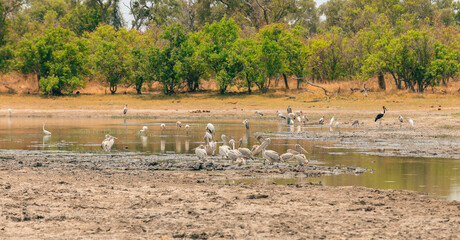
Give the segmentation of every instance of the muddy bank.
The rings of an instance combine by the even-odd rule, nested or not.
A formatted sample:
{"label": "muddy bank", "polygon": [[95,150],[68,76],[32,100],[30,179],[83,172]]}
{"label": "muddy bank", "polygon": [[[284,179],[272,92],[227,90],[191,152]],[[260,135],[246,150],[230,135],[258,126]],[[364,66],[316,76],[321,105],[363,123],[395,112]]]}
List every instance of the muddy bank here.
{"label": "muddy bank", "polygon": [[[356,149],[362,151],[367,154],[382,156],[430,157],[431,158],[449,158],[460,159],[460,139],[455,135],[459,132],[446,130],[421,128],[413,129],[409,128],[401,129],[392,127],[376,128],[365,128],[363,127],[353,128],[349,126],[333,128],[331,132],[328,125],[323,131],[313,130],[309,130],[303,127],[301,131],[292,132],[264,133],[258,133],[272,138],[291,139],[307,139],[317,141],[333,142],[332,147],[347,149]],[[310,125],[310,127],[320,128],[320,125]]]}
{"label": "muddy bank", "polygon": [[100,239],[135,239],[142,238],[157,239],[161,238],[172,239],[335,239],[368,239],[373,238],[396,239],[457,239],[460,234],[460,203],[431,199],[418,192],[391,190],[378,190],[360,187],[331,187],[308,184],[285,185],[244,183],[230,184],[213,181],[217,178],[225,178],[229,173],[244,177],[244,171],[195,171],[93,170],[82,168],[75,168],[71,170],[45,167],[27,167],[17,168],[2,161],[0,172],[0,201],[2,206],[0,220],[0,238],[5,239],[16,238],[71,239],[87,238]]}
{"label": "muddy bank", "polygon": [[105,153],[83,153],[64,151],[39,151],[17,150],[0,150],[0,165],[9,169],[38,168],[72,170],[76,169],[93,170],[117,170],[115,171],[123,170],[127,171],[138,170],[165,171],[239,171],[244,173],[257,175],[262,174],[279,174],[292,173],[294,177],[317,177],[325,175],[340,174],[360,174],[368,170],[367,169],[356,167],[330,167],[313,164],[303,165],[299,165],[294,162],[284,163],[276,163],[272,165],[264,164],[262,159],[257,159],[253,161],[248,161],[248,164],[239,166],[231,163],[227,160],[223,160],[219,157],[211,157],[209,161],[198,161],[195,155],[189,154],[146,155],[127,152]]}

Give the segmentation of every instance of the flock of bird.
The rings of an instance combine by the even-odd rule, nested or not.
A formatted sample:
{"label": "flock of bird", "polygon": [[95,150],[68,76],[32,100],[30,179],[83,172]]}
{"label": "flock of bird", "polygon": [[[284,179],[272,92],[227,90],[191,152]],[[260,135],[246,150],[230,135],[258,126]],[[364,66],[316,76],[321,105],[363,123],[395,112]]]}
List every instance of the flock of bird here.
{"label": "flock of bird", "polygon": [[[307,164],[308,160],[305,155],[308,153],[303,147],[297,144],[295,150],[291,149],[281,155],[275,151],[266,149],[271,144],[271,139],[260,136],[257,137],[258,145],[255,145],[250,149],[242,147],[243,141],[241,137],[237,143],[231,136],[221,135],[222,145],[217,148],[217,143],[215,139],[216,130],[212,123],[208,123],[205,129],[204,143],[195,148],[195,153],[199,160],[208,160],[210,156],[215,156],[218,148],[220,156],[240,165],[245,164],[250,160],[254,160],[257,156],[261,155],[263,159],[271,163],[280,162],[287,162],[295,159],[299,164]],[[294,125],[296,121],[302,124],[306,124],[310,119],[300,111],[293,113],[292,109],[289,105],[286,110],[288,116],[284,116],[280,111],[276,112],[277,116],[282,119],[286,120],[288,125]],[[107,134],[101,145],[102,150],[109,152],[114,144],[116,137]],[[381,122],[387,110],[383,105],[383,112],[378,114],[375,118],[375,122],[379,121],[379,126],[381,126]],[[339,123],[334,116],[329,120],[330,127],[337,127]],[[143,134],[147,133],[148,127],[144,126],[139,130],[139,134]],[[246,118],[242,123],[248,131],[250,127],[249,122]],[[324,125],[326,117],[322,116],[317,123],[320,125]],[[45,129],[45,124],[43,121],[43,133],[48,136],[52,133]],[[405,118],[400,115],[398,118],[401,128]],[[182,123],[177,120],[175,128],[182,129]],[[128,112],[127,103],[122,111],[125,116]],[[351,126],[360,126],[359,120],[355,120]],[[413,121],[410,117],[408,121],[412,128],[415,126]],[[184,128],[187,133],[190,131],[190,127],[187,123]],[[254,112],[260,117],[265,116],[261,111]],[[160,126],[162,131],[166,129],[166,126],[163,122]],[[9,116],[12,116],[12,109],[8,109]]]}
{"label": "flock of bird", "polygon": [[[309,162],[305,155],[308,153],[303,147],[296,143],[296,150],[290,149],[285,153],[280,155],[279,153],[273,150],[267,150],[267,148],[271,142],[271,138],[265,138],[261,136],[256,137],[259,143],[260,144],[252,146],[252,149],[242,147],[243,141],[241,137],[237,143],[232,137],[221,134],[222,145],[218,147],[219,153],[218,153],[222,158],[227,159],[240,165],[245,164],[250,160],[254,160],[260,154],[264,160],[272,164],[276,162],[287,162],[295,160],[300,164],[306,164]],[[215,140],[215,128],[212,123],[208,123],[205,129],[204,143],[195,148],[195,153],[199,160],[204,161],[208,161],[210,156],[216,156],[217,144]],[[243,121],[245,128],[249,129],[249,124],[247,120]]]}

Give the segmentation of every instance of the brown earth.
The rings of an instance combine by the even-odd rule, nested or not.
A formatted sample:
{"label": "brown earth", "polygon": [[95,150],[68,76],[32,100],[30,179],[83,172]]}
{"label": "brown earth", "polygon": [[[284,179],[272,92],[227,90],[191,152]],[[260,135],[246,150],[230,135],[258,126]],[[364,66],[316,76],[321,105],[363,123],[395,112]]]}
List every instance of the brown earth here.
{"label": "brown earth", "polygon": [[269,239],[368,239],[376,238],[393,239],[458,239],[460,235],[460,203],[431,199],[417,192],[393,190],[379,190],[360,187],[332,187],[310,184],[285,185],[250,183],[229,184],[213,180],[239,176],[238,172],[179,171],[175,172],[134,170],[130,171],[102,171],[82,169],[67,170],[39,168],[24,168],[13,170],[1,165],[0,184],[1,216],[0,221],[0,238],[55,239]]}

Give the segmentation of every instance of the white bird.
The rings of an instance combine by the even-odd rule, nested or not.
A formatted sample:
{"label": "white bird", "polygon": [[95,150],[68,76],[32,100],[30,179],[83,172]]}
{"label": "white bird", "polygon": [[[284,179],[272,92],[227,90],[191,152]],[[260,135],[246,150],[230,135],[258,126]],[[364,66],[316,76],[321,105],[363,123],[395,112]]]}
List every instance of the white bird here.
{"label": "white bird", "polygon": [[185,126],[186,133],[187,131],[187,134],[190,130],[190,127],[187,123]]}
{"label": "white bird", "polygon": [[299,116],[297,116],[297,120],[299,123],[302,122],[301,117]]}
{"label": "white bird", "polygon": [[101,147],[104,151],[109,152],[110,152],[112,147],[114,143],[114,139],[118,139],[117,138],[112,136],[108,134],[104,137],[106,137],[104,141],[102,142]]}
{"label": "white bird", "polygon": [[295,155],[301,154],[303,153],[308,154],[308,153],[300,144],[296,144],[295,146],[296,150],[290,149],[287,150],[288,153],[291,153]]}
{"label": "white bird", "polygon": [[309,162],[309,161],[304,154],[297,154],[299,155],[295,155],[294,158],[298,161],[299,165],[308,164]]}
{"label": "white bird", "polygon": [[202,145],[201,145],[196,148],[195,149],[195,153],[199,160],[207,160],[207,153],[204,146]]}
{"label": "white bird", "polygon": [[281,118],[282,119],[286,119],[286,117],[279,111],[277,111],[277,116]]}
{"label": "white bird", "polygon": [[246,118],[243,122],[243,123],[247,130],[249,129],[249,123],[247,119]]}
{"label": "white bird", "polygon": [[13,113],[12,109],[8,109],[9,114],[10,118],[12,115],[12,111]]}
{"label": "white bird", "polygon": [[334,125],[334,127],[336,127],[340,124],[339,123],[337,120]]}
{"label": "white bird", "polygon": [[51,135],[51,132],[50,132],[46,130],[45,130],[44,126],[45,128],[45,124],[43,121],[43,131],[45,135]]}
{"label": "white bird", "polygon": [[163,130],[167,127],[166,126],[163,122],[160,126],[161,130]]}
{"label": "white bird", "polygon": [[238,151],[241,153],[243,158],[246,159],[250,159],[254,160],[254,158],[252,154],[251,150],[250,150],[247,148],[242,148],[241,146],[243,141],[242,137],[239,141]]}
{"label": "white bird", "polygon": [[408,120],[412,128],[414,128],[414,123],[412,119],[410,117],[409,120]]}
{"label": "white bird", "polygon": [[182,123],[179,121],[177,121],[176,124],[176,126],[178,129],[182,127]]}
{"label": "white bird", "polygon": [[143,126],[143,128],[138,132],[142,134],[143,133],[145,133],[148,128],[147,126]]}
{"label": "white bird", "polygon": [[264,159],[269,161],[270,163],[279,162],[280,160],[280,156],[276,151],[270,150],[266,150],[267,146],[270,144],[271,140],[272,139],[269,138],[265,139],[263,143],[262,143],[260,147],[262,147],[262,155]]}
{"label": "white bird", "polygon": [[288,115],[290,113],[292,113],[292,107],[291,109],[290,105],[288,105],[287,110]]}
{"label": "white bird", "polygon": [[123,110],[123,114],[126,115],[128,110],[127,105],[126,103],[125,106]]}
{"label": "white bird", "polygon": [[325,119],[324,115],[321,119],[320,117],[319,124],[322,125],[324,124],[324,117]]}
{"label": "white bird", "polygon": [[212,135],[208,132],[207,131],[204,137],[205,142],[205,146],[204,146],[206,151],[209,156],[213,156],[214,155],[217,148],[217,144],[214,140]]}
{"label": "white bird", "polygon": [[399,119],[400,125],[400,129],[402,126],[402,124],[404,120],[402,116],[400,115],[398,119]]}
{"label": "white bird", "polygon": [[258,111],[254,112],[260,116],[258,117],[263,117],[264,114],[262,112]]}
{"label": "white bird", "polygon": [[215,128],[213,124],[212,123],[208,123],[206,127],[206,129],[213,137],[215,134]]}
{"label": "white bird", "polygon": [[223,145],[221,146],[219,146],[219,155],[223,157],[221,158],[228,158],[228,151],[232,149],[228,146],[227,141],[227,136],[223,134],[222,133],[221,138],[223,142]]}
{"label": "white bird", "polygon": [[335,119],[335,117],[333,116],[330,121],[330,126],[332,126]]}
{"label": "white bird", "polygon": [[303,114],[302,119],[303,124],[307,124],[305,123],[309,121],[309,119],[305,114],[304,116]]}

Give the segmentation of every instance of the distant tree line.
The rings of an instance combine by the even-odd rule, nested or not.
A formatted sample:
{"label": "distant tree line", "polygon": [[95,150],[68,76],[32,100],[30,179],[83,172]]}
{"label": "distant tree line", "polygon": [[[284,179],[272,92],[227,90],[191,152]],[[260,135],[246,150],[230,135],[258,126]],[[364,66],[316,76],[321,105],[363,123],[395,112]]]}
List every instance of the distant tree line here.
{"label": "distant tree line", "polygon": [[317,8],[312,0],[132,0],[127,4],[132,20],[126,25],[120,12],[121,0],[0,0],[0,71],[5,72],[16,71],[37,76],[37,85],[42,93],[53,95],[70,94],[82,87],[89,81],[103,81],[112,93],[116,93],[118,86],[133,86],[141,95],[143,85],[158,81],[166,95],[186,91],[198,91],[201,81],[214,80],[223,95],[230,87],[237,86],[250,92],[256,88],[262,92],[267,92],[272,84],[281,80],[287,89],[292,88],[287,82],[290,77],[297,79],[297,89],[305,79],[317,82],[337,81],[357,78],[364,80],[378,76],[380,88],[385,88],[384,76],[389,76],[399,89],[409,89],[415,92],[422,92],[428,87],[442,84],[446,85],[460,75],[460,1],[447,0],[330,0]]}

